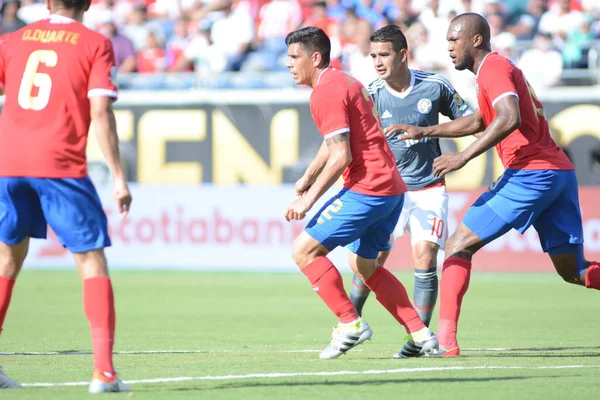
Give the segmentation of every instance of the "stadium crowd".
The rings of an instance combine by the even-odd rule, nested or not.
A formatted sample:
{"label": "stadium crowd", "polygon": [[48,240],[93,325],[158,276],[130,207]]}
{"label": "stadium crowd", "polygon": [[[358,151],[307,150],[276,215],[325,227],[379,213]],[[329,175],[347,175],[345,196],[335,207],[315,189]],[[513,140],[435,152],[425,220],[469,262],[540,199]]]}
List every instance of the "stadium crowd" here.
{"label": "stadium crowd", "polygon": [[[377,28],[392,23],[399,25],[408,37],[412,68],[442,72],[460,87],[460,79],[453,70],[447,52],[446,31],[451,19],[458,14],[470,11],[485,15],[492,29],[492,49],[510,58],[522,68],[536,89],[560,84],[564,69],[597,69],[600,38],[600,1],[593,0],[94,0],[83,22],[89,27],[109,36],[113,42],[118,70],[122,77],[135,72],[137,78],[119,82],[126,87],[153,89],[163,87],[178,88],[193,87],[201,78],[217,87],[236,86],[235,75],[243,76],[243,84],[252,87],[294,86],[288,75],[275,73],[285,71],[286,54],[285,35],[298,27],[312,25],[321,27],[332,39],[332,66],[348,71],[366,84],[375,78],[369,52],[369,36]],[[7,33],[45,17],[48,13],[44,0],[2,0],[0,33]],[[222,74],[241,70],[247,74]],[[176,72],[189,74],[169,74]]]}

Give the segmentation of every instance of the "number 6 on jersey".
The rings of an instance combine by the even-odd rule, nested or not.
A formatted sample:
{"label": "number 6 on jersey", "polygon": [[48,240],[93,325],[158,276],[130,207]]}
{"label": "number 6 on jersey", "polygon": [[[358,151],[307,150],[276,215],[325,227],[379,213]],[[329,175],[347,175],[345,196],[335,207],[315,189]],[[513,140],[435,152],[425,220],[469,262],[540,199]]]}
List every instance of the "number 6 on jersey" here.
{"label": "number 6 on jersey", "polygon": [[[42,64],[49,68],[57,66],[58,56],[54,50],[34,50],[28,58],[21,82],[18,95],[18,102],[21,107],[26,110],[42,110],[48,105],[52,83],[51,77],[47,74],[38,72],[38,67]],[[34,86],[38,88],[37,96],[33,96],[32,93]]]}

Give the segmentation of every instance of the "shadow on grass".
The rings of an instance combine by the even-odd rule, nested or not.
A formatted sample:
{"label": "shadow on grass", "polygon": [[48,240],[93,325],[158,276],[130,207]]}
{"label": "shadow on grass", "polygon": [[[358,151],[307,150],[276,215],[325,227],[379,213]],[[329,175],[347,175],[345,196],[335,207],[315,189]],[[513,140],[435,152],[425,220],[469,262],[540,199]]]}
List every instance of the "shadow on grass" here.
{"label": "shadow on grass", "polygon": [[[363,380],[345,380],[343,381],[327,379],[322,381],[299,381],[277,382],[243,382],[227,384],[215,386],[196,386],[192,387],[168,389],[169,388],[157,388],[161,391],[201,391],[258,388],[296,387],[335,386],[356,386],[371,385],[376,386],[386,384],[414,384],[455,383],[486,382],[515,381],[521,381],[530,379],[551,378],[557,378],[562,377],[557,375],[546,375],[544,376],[524,376],[490,377],[440,378],[381,379],[373,380],[361,379]],[[156,391],[157,387],[153,389],[147,391]],[[135,391],[146,391],[138,389]]]}

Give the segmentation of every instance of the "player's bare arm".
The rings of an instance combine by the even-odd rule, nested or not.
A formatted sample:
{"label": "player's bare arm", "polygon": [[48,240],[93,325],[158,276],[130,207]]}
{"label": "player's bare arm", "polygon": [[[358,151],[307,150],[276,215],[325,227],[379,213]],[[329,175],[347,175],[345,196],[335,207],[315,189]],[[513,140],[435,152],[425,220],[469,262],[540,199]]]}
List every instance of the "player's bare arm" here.
{"label": "player's bare arm", "polygon": [[521,120],[518,97],[513,96],[506,96],[496,102],[494,106],[497,116],[477,139],[463,151],[458,153],[447,153],[435,159],[434,164],[434,176],[443,176],[450,172],[461,168],[468,162],[498,144],[520,126]]}
{"label": "player's bare arm", "polygon": [[422,127],[403,124],[394,124],[387,127],[384,131],[386,137],[396,132],[404,132],[404,134],[398,136],[398,140],[404,140],[413,139],[418,140],[424,137],[451,138],[466,137],[464,136],[476,135],[485,130],[485,125],[482,117],[478,109],[471,114],[464,116],[448,122],[436,125],[426,127]]}
{"label": "player's bare arm", "polygon": [[294,201],[288,208],[285,216],[287,221],[303,219],[314,204],[339,178],[352,159],[349,141],[349,131],[332,137],[325,141],[328,151],[328,155],[327,160],[321,172],[305,194]]}
{"label": "player's bare arm", "polygon": [[304,194],[310,187],[314,182],[323,169],[327,161],[329,155],[329,151],[327,145],[324,140],[320,147],[317,155],[310,164],[306,170],[303,176],[296,182],[295,187],[296,195],[300,196]]}
{"label": "player's bare arm", "polygon": [[116,123],[112,105],[113,99],[105,96],[95,96],[90,98],[90,107],[93,126],[99,145],[113,176],[114,183],[113,192],[113,198],[123,218],[127,216],[132,199],[127,183],[126,177],[122,168],[119,149],[119,141],[116,128]]}

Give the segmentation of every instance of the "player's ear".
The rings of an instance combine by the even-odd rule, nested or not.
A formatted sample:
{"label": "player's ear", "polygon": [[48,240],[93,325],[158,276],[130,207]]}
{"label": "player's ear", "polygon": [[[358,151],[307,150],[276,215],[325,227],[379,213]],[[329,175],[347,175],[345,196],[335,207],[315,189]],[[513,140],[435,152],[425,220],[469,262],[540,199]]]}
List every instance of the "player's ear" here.
{"label": "player's ear", "polygon": [[483,39],[482,35],[478,34],[476,34],[473,38],[473,47],[478,48],[482,45],[483,41]]}
{"label": "player's ear", "polygon": [[406,49],[401,49],[399,52],[401,62],[406,63],[408,60],[408,50]]}
{"label": "player's ear", "polygon": [[316,51],[311,56],[313,64],[316,68],[320,68],[321,66],[322,60],[322,56],[320,52]]}
{"label": "player's ear", "polygon": [[92,2],[92,0],[87,0],[86,3],[84,10],[84,12],[87,12],[91,6]]}

